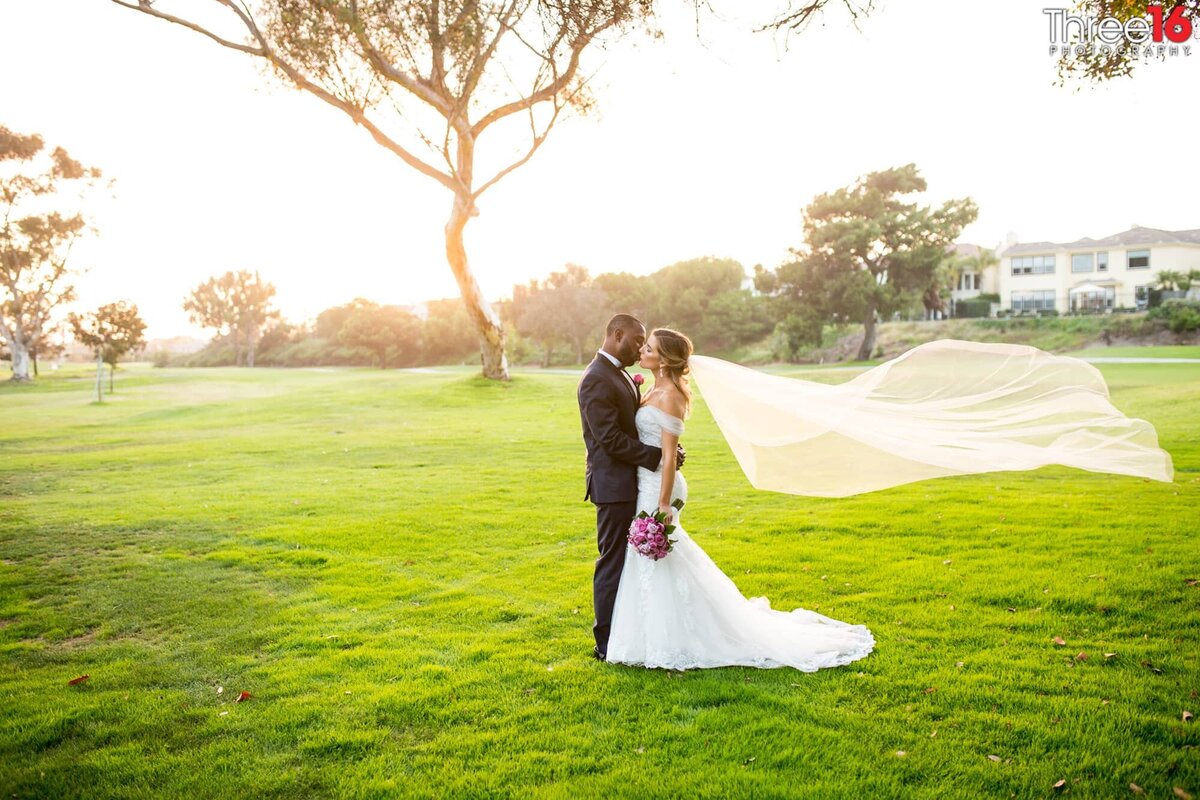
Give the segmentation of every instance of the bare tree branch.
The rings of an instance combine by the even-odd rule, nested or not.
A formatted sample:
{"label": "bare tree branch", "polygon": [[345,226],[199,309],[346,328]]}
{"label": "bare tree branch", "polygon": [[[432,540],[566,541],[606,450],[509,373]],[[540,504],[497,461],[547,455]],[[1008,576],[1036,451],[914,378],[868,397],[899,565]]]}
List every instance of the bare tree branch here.
{"label": "bare tree branch", "polygon": [[593,39],[605,30],[615,25],[617,21],[615,17],[610,17],[590,32],[581,35],[571,43],[571,57],[566,69],[553,81],[548,85],[519,100],[500,106],[487,114],[472,126],[472,132],[477,136],[490,125],[503,118],[555,97],[567,87],[577,71],[582,52]]}
{"label": "bare tree branch", "polygon": [[140,0],[136,5],[125,0],[110,0],[118,5],[177,24],[206,36],[226,47],[266,59],[301,88],[345,113],[357,124],[365,128],[380,145],[392,152],[419,172],[432,178],[453,191],[470,190],[453,177],[430,165],[388,136],[366,115],[364,109],[337,96],[308,79],[301,71],[275,53],[245,7],[240,7],[231,0],[215,0],[237,15],[258,47],[240,45],[220,37],[196,23],[158,11],[146,0]]}
{"label": "bare tree branch", "polygon": [[256,56],[266,56],[265,52],[260,49],[227,40],[219,36],[197,24],[185,19],[156,10],[149,0],[140,0],[136,3],[123,0],[112,0],[115,4],[134,10],[180,25],[203,35],[225,47]]}

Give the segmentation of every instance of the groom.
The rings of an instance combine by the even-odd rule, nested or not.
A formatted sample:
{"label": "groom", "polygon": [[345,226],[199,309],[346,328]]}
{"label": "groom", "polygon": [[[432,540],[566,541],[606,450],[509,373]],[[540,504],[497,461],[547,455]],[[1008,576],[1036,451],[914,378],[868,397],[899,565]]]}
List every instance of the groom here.
{"label": "groom", "polygon": [[[646,327],[632,315],[618,313],[608,322],[602,347],[581,378],[577,393],[587,457],[585,501],[590,499],[596,507],[599,557],[596,561],[593,587],[595,623],[593,628],[595,639],[594,658],[605,661],[613,609],[624,561],[628,528],[637,512],[637,466],[655,471],[661,462],[661,449],[639,442],[634,419],[640,400],[639,389],[624,368],[635,364],[646,339]],[[682,454],[677,452],[677,459],[682,463]]]}

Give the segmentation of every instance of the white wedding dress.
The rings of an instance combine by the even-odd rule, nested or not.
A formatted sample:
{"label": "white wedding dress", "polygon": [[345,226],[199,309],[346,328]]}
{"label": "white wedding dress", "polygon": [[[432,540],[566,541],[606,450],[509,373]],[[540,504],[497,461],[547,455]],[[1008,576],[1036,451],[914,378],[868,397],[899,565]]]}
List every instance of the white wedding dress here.
{"label": "white wedding dress", "polygon": [[[616,597],[607,652],[609,662],[679,670],[739,665],[763,668],[790,667],[807,672],[844,665],[867,656],[874,648],[874,638],[866,626],[844,623],[800,607],[788,613],[771,609],[766,597],[747,599],[678,523],[685,508],[675,513],[674,547],[668,555],[657,562],[639,554],[629,544]],[[682,435],[683,421],[652,405],[643,405],[635,415],[640,441],[661,447],[663,429]],[[662,472],[638,468],[638,510],[653,513],[658,507]],[[682,472],[676,474],[671,499],[687,500],[687,484]]]}

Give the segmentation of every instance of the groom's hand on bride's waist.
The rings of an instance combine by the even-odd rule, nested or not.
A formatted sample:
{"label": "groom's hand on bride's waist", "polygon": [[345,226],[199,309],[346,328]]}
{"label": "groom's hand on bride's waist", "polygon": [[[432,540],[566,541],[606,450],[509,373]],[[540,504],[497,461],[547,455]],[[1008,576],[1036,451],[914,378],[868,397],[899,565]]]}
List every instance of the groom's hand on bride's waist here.
{"label": "groom's hand on bride's waist", "polygon": [[686,452],[681,444],[677,444],[676,451],[676,469],[681,470],[684,464],[686,457]]}

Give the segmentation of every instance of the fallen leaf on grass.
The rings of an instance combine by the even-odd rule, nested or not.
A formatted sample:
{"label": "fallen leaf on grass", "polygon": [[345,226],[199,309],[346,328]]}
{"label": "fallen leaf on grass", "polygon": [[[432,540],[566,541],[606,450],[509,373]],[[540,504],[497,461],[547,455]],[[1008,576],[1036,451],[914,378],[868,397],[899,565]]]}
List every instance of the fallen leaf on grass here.
{"label": "fallen leaf on grass", "polygon": [[1145,793],[1144,789],[1135,783],[1129,783],[1129,788],[1132,793],[1139,795],[1144,795]]}
{"label": "fallen leaf on grass", "polygon": [[1053,643],[1058,646],[1066,646],[1066,641],[1059,636],[1055,636],[1052,640]]}
{"label": "fallen leaf on grass", "polygon": [[73,686],[78,685],[90,679],[90,674],[83,674],[68,681],[68,686]]}
{"label": "fallen leaf on grass", "polygon": [[1193,587],[1200,585],[1200,579],[1190,578],[1185,580],[1186,585]]}
{"label": "fallen leaf on grass", "polygon": [[1009,607],[1008,606],[1007,611],[1011,613],[1016,613],[1017,609],[1014,607]]}
{"label": "fallen leaf on grass", "polygon": [[1054,789],[1063,789],[1066,785],[1066,780],[1058,780],[1053,786]]}
{"label": "fallen leaf on grass", "polygon": [[1089,658],[1086,653],[1081,650],[1075,657],[1076,660],[1081,661],[1085,661]]}
{"label": "fallen leaf on grass", "polygon": [[901,750],[897,750],[899,751],[896,751],[896,756],[899,757],[903,757],[907,755],[906,751]]}
{"label": "fallen leaf on grass", "polygon": [[239,695],[234,702],[239,703],[251,699],[252,695],[247,691],[241,691]]}
{"label": "fallen leaf on grass", "polygon": [[1103,654],[1103,656],[1106,660],[1109,659],[1113,658],[1117,656],[1117,652],[1107,652]]}
{"label": "fallen leaf on grass", "polygon": [[219,716],[224,717],[222,716],[226,716],[230,713],[227,711],[223,711],[219,713]]}
{"label": "fallen leaf on grass", "polygon": [[1180,787],[1176,786],[1177,787],[1173,787],[1173,793],[1181,800],[1192,800],[1192,795]]}
{"label": "fallen leaf on grass", "polygon": [[1154,666],[1151,662],[1147,661],[1142,661],[1141,664],[1156,674],[1162,674],[1162,670]]}
{"label": "fallen leaf on grass", "polygon": [[1194,717],[1193,713],[1187,710],[1183,710],[1181,717],[1182,721],[1186,723],[1193,721]]}
{"label": "fallen leaf on grass", "polygon": [[1001,758],[997,755],[990,754],[986,756],[990,760],[994,762],[1000,762]]}
{"label": "fallen leaf on grass", "polygon": [[222,686],[218,686],[216,689],[216,693],[218,694],[222,694],[224,690]]}
{"label": "fallen leaf on grass", "polygon": [[936,687],[929,687],[923,690],[923,694],[928,694],[933,693],[937,691]]}
{"label": "fallen leaf on grass", "polygon": [[745,764],[749,764],[755,761],[757,757],[750,757],[746,760]]}

